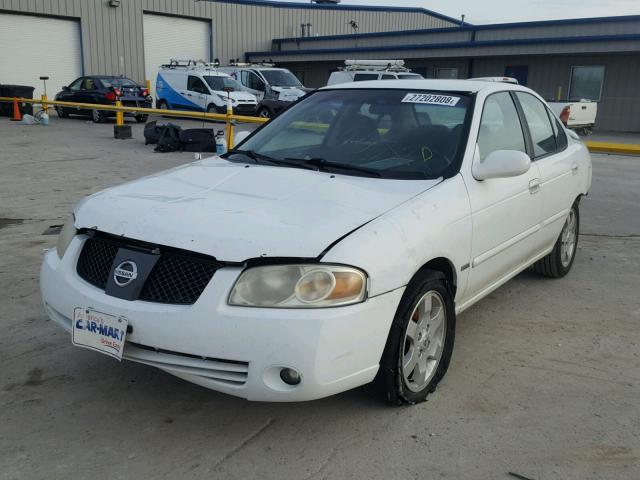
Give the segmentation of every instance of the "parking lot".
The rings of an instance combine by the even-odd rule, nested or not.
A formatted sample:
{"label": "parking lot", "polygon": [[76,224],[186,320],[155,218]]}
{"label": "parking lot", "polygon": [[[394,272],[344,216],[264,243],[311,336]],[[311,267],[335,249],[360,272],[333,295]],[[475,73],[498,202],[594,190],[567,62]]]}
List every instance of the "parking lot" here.
{"label": "parking lot", "polygon": [[[531,480],[640,479],[640,353],[640,158],[593,154],[594,172],[592,193],[582,201],[580,247],[572,272],[562,280],[550,280],[525,272],[464,313],[458,319],[456,345],[449,373],[427,403],[396,409],[379,403],[361,389],[315,402],[292,404],[252,403],[201,388],[150,367],[122,362],[71,346],[69,335],[46,318],[39,295],[38,272],[43,249],[55,246],[56,237],[42,234],[51,225],[59,224],[79,199],[105,187],[191,161],[193,153],[156,153],[142,141],[142,125],[133,124],[133,140],[113,140],[113,124],[94,125],[84,119],[58,120],[54,114],[49,127],[20,125],[0,120],[0,321],[0,479],[106,478],[345,479],[509,479],[509,471]],[[180,120],[174,123],[199,127],[202,122]]]}

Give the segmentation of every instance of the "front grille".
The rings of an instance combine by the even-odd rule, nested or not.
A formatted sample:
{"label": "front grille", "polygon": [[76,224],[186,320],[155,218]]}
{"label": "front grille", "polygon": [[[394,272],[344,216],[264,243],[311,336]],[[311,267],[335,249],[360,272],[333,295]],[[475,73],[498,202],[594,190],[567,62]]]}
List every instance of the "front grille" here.
{"label": "front grille", "polygon": [[113,264],[119,249],[124,248],[158,253],[159,259],[146,279],[141,279],[145,282],[138,299],[151,302],[173,304],[192,304],[196,302],[220,265],[214,258],[172,248],[147,244],[118,237],[97,234],[86,240],[79,257],[76,270],[79,276],[96,287],[105,289],[113,268]]}

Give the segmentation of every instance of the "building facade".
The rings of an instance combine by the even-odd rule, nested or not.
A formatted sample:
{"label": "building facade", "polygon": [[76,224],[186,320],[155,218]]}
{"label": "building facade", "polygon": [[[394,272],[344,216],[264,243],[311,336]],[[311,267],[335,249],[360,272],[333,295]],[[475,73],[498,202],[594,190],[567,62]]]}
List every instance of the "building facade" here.
{"label": "building facade", "polygon": [[534,22],[473,26],[426,9],[374,6],[327,5],[259,0],[0,0],[0,83],[32,85],[39,96],[45,88],[40,76],[49,76],[47,87],[50,96],[81,75],[98,74],[125,75],[141,82],[149,79],[153,84],[159,66],[171,59],[199,59],[227,63],[233,59],[252,61],[273,61],[292,70],[311,88],[325,85],[329,75],[348,59],[404,59],[411,68],[429,78],[465,78],[483,76],[513,76],[548,99],[585,98],[599,102],[598,128],[602,130],[640,132],[640,93],[637,87],[640,76],[640,16]]}

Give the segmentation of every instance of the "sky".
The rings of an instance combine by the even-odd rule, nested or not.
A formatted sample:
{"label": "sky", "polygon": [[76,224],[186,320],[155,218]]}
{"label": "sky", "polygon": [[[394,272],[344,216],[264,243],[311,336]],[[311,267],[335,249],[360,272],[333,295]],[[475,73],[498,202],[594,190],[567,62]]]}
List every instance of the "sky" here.
{"label": "sky", "polygon": [[[456,18],[460,18],[461,14],[465,14],[468,22],[478,24],[557,19],[640,14],[640,0],[427,0],[342,0],[341,4],[348,4],[378,6],[390,5],[408,7],[421,7]],[[307,3],[309,0],[284,0]]]}

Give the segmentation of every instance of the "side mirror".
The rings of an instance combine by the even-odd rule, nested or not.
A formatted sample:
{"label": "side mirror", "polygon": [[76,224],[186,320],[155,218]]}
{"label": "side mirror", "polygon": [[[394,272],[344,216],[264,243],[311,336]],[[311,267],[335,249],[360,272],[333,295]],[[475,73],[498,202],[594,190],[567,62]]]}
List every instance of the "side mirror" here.
{"label": "side mirror", "polygon": [[66,92],[70,91],[70,87],[68,86],[64,86],[63,85],[62,90]]}
{"label": "side mirror", "polygon": [[248,137],[251,133],[252,132],[244,131],[239,131],[241,132],[237,132],[234,136],[234,148],[236,147]]}
{"label": "side mirror", "polygon": [[475,179],[482,180],[497,178],[506,178],[518,176],[527,173],[531,166],[531,158],[525,153],[520,151],[510,150],[498,150],[489,154],[483,161],[475,160],[472,167],[472,173]]}

